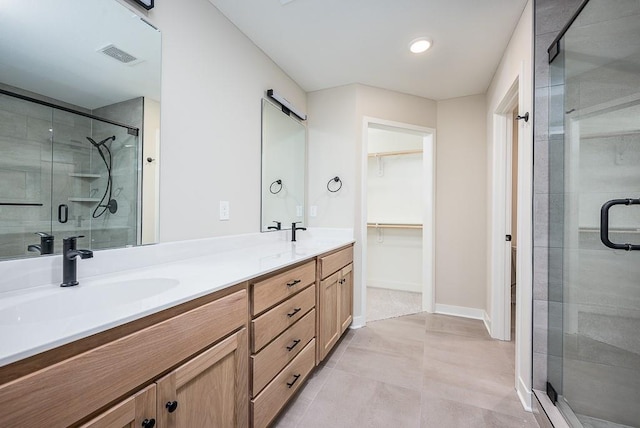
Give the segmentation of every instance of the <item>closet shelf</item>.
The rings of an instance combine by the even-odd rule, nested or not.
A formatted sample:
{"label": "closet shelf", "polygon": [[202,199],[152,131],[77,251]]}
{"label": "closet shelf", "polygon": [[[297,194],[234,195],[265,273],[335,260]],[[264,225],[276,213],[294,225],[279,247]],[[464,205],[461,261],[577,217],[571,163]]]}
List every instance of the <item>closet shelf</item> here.
{"label": "closet shelf", "polygon": [[71,202],[100,202],[101,200],[100,198],[80,197],[70,197],[67,199]]}
{"label": "closet shelf", "polygon": [[370,153],[369,152],[368,157],[380,157],[391,156],[404,155],[419,154],[423,153],[423,149],[416,149],[414,150],[392,151],[384,152]]}
{"label": "closet shelf", "polygon": [[379,228],[402,229],[423,229],[423,224],[405,223],[367,223],[367,228]]}
{"label": "closet shelf", "polygon": [[99,178],[102,176],[100,174],[88,173],[77,173],[73,172],[75,173],[69,173],[70,178],[71,177],[84,178],[89,178],[94,179]]}

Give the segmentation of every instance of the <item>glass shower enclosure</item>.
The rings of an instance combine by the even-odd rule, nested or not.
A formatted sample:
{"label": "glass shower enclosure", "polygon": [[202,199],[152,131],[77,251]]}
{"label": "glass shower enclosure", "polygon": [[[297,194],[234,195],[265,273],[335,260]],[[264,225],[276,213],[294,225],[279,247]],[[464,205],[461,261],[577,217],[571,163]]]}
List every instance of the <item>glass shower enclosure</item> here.
{"label": "glass shower enclosure", "polygon": [[142,99],[136,99],[94,110],[87,115],[55,107],[3,90],[0,94],[0,260],[21,257],[60,253],[63,237],[84,235],[79,244],[82,248],[99,249],[136,245],[139,241],[139,202],[140,162],[138,128],[119,125],[113,120],[102,120],[101,117],[128,117],[135,123],[142,119]]}
{"label": "glass shower enclosure", "polygon": [[562,36],[549,47],[550,72],[549,133],[550,190],[549,213],[549,305],[547,393],[572,427],[640,427],[640,5],[638,1],[589,0],[584,3]]}

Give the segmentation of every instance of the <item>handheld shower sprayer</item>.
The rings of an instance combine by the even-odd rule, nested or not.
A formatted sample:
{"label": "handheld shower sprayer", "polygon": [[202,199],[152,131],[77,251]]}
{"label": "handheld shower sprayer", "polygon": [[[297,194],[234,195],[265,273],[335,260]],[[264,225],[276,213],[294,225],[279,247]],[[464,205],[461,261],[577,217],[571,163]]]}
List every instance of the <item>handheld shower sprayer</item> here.
{"label": "handheld shower sprayer", "polygon": [[[95,208],[92,214],[92,218],[97,218],[103,215],[108,210],[113,214],[117,211],[118,207],[116,199],[112,199],[112,191],[113,187],[112,176],[112,155],[110,150],[106,143],[110,141],[115,141],[116,137],[114,136],[110,136],[99,142],[97,142],[90,137],[86,137],[89,142],[96,148],[107,169],[107,185],[104,193],[99,203]],[[99,211],[100,207],[103,210]],[[108,158],[105,155],[105,151]],[[108,202],[105,204],[105,200]]]}

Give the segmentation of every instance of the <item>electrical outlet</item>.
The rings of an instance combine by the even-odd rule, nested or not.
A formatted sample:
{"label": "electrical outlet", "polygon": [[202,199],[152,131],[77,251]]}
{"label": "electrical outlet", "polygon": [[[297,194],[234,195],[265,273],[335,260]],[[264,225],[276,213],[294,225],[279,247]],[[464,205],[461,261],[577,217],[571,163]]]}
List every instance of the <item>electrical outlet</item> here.
{"label": "electrical outlet", "polygon": [[302,217],[303,215],[303,207],[301,205],[297,205],[296,208],[296,216],[298,217]]}
{"label": "electrical outlet", "polygon": [[309,207],[311,208],[310,209],[309,213],[310,217],[316,217],[317,215],[317,206],[313,205]]}
{"label": "electrical outlet", "polygon": [[219,210],[220,210],[219,218],[222,222],[223,221],[229,220],[230,216],[230,208],[229,201],[220,201],[220,206]]}

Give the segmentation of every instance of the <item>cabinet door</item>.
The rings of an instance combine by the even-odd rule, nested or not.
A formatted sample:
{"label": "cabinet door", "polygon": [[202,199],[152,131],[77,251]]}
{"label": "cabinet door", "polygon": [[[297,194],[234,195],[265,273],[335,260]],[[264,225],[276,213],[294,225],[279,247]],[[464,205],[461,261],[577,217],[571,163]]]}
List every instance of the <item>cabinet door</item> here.
{"label": "cabinet door", "polygon": [[182,365],[157,382],[157,411],[160,428],[227,427],[248,427],[248,348],[246,327]]}
{"label": "cabinet door", "polygon": [[89,422],[81,426],[81,428],[137,428],[141,427],[146,428],[153,428],[156,424],[156,385],[151,385],[105,412],[100,415]]}
{"label": "cabinet door", "polygon": [[340,325],[338,320],[339,286],[340,272],[337,272],[320,282],[319,303],[319,324],[320,330],[319,334],[320,340],[320,349],[319,347],[320,360],[323,360],[337,341],[340,335]]}
{"label": "cabinet door", "polygon": [[339,314],[340,334],[342,334],[348,327],[351,323],[352,319],[353,303],[353,273],[352,269],[353,265],[351,264],[342,269],[339,281]]}

